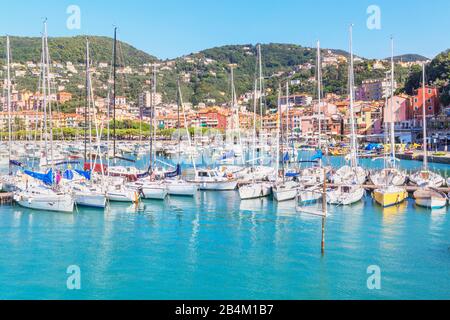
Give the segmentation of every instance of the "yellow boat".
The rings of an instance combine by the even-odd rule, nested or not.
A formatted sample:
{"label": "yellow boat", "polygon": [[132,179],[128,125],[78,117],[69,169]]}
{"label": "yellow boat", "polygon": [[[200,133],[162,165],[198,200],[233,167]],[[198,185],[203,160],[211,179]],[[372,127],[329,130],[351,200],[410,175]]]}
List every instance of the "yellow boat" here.
{"label": "yellow boat", "polygon": [[402,203],[408,197],[408,193],[405,188],[394,186],[386,186],[388,187],[383,187],[376,189],[373,193],[373,197],[375,201],[383,207],[388,207],[396,205]]}

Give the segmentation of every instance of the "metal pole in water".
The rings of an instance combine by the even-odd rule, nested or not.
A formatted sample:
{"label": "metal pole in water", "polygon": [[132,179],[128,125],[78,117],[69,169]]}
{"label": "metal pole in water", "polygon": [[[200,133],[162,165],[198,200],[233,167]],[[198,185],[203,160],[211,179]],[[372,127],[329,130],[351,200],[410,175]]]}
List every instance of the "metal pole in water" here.
{"label": "metal pole in water", "polygon": [[326,190],[327,189],[326,182],[326,177],[327,179],[326,172],[326,168],[323,168],[324,176],[323,186],[322,205],[323,216],[322,219],[322,234],[321,249],[322,257],[325,253],[325,226],[327,213],[327,209]]}

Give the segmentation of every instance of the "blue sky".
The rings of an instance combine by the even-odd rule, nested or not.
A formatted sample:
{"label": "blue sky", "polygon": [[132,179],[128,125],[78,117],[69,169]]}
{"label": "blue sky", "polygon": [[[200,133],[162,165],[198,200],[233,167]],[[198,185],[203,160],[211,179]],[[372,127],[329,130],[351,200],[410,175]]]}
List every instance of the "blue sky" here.
{"label": "blue sky", "polygon": [[[160,58],[170,58],[212,47],[229,44],[266,43],[271,42],[299,44],[305,46],[313,46],[319,38],[324,48],[348,49],[348,24],[354,23],[354,46],[356,54],[371,58],[383,58],[390,55],[389,37],[393,35],[396,40],[396,54],[416,53],[431,57],[450,47],[450,38],[448,34],[450,27],[450,1],[446,0],[298,0],[102,0],[39,0],[9,0],[7,10],[2,10],[3,16],[0,20],[0,32],[4,34],[27,36],[39,36],[43,17],[48,18],[50,36],[68,36],[81,34],[102,35],[111,36],[113,25],[119,26],[119,39]],[[69,5],[78,5],[81,11],[81,30],[69,30],[66,26],[68,15],[65,11]],[[369,16],[366,12],[369,5],[377,5],[381,11],[381,30],[368,30],[366,23]]]}

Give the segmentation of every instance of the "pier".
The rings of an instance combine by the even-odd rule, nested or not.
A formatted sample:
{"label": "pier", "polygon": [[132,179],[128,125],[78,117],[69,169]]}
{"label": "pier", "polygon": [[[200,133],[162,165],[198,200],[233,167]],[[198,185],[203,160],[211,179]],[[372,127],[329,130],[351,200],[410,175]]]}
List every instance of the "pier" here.
{"label": "pier", "polygon": [[0,205],[8,205],[13,203],[14,194],[12,193],[0,193]]}
{"label": "pier", "polygon": [[[428,154],[428,162],[432,163],[449,164],[450,164],[450,153],[447,152],[445,155],[433,155],[437,152],[429,151]],[[414,154],[402,153],[396,154],[396,158],[403,160],[421,161],[423,162],[424,157],[423,152],[415,152]]]}

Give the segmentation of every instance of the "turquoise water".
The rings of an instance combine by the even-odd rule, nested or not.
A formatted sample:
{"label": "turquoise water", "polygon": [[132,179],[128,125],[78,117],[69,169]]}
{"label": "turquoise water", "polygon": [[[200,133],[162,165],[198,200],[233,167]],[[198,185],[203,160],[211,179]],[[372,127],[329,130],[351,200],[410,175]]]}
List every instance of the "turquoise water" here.
{"label": "turquoise water", "polygon": [[[74,214],[35,212],[16,206],[0,206],[0,299],[450,299],[450,218],[448,209],[433,212],[415,207],[412,200],[398,207],[382,209],[367,196],[364,202],[351,207],[332,207],[326,223],[326,252],[323,258],[320,252],[321,218],[296,213],[293,201],[279,204],[269,199],[240,202],[237,192],[208,192],[199,194],[197,198],[170,198],[164,202],[146,201],[137,207],[115,204],[107,211],[83,209]],[[79,265],[81,272],[81,290],[68,290],[66,284],[68,276],[66,269],[72,265]],[[367,267],[377,265],[381,270],[381,290],[367,289]],[[421,163],[403,162],[408,169],[419,167]],[[436,169],[446,172],[449,166],[434,165]],[[366,165],[375,165],[369,161]]]}

